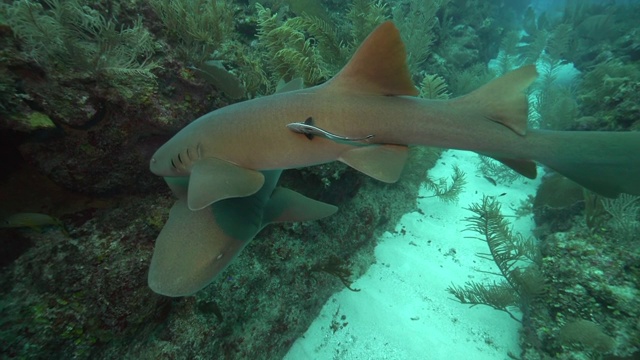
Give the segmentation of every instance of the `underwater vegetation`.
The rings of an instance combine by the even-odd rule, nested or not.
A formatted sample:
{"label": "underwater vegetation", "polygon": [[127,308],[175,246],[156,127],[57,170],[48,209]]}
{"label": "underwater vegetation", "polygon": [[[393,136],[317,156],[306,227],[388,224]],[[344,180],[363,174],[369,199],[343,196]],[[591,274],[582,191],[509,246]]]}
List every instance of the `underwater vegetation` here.
{"label": "underwater vegetation", "polygon": [[152,71],[159,65],[150,59],[155,51],[155,43],[151,35],[143,25],[141,18],[135,19],[131,26],[119,26],[114,19],[109,19],[96,10],[85,6],[77,0],[48,0],[44,2],[46,10],[41,3],[29,0],[15,1],[7,10],[7,20],[10,27],[23,41],[23,54],[40,65],[46,73],[60,73],[66,77],[76,76],[78,81],[86,78],[102,82],[126,92],[129,98],[133,96],[132,87],[138,81],[145,81],[155,77]]}
{"label": "underwater vegetation", "polygon": [[[545,291],[545,282],[539,270],[541,259],[538,247],[533,239],[525,239],[519,234],[514,234],[509,230],[510,224],[505,219],[501,213],[500,205],[495,198],[485,196],[480,203],[474,203],[467,209],[475,214],[465,220],[469,223],[468,230],[472,230],[480,235],[478,239],[486,242],[490,253],[476,254],[482,259],[495,262],[499,272],[495,274],[505,280],[491,284],[485,284],[471,281],[462,286],[453,285],[446,290],[463,304],[476,305],[486,305],[498,310],[506,312],[513,319],[520,322],[527,321],[530,301]],[[522,318],[517,318],[510,309],[519,308],[522,314]]]}

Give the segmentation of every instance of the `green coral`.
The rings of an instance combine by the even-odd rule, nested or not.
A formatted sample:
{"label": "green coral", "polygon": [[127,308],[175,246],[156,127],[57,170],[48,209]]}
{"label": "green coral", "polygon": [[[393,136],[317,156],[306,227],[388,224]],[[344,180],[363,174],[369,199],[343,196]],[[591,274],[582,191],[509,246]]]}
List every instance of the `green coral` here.
{"label": "green coral", "polygon": [[362,41],[369,35],[374,28],[383,22],[388,19],[387,10],[387,5],[383,1],[363,0],[353,0],[352,5],[347,13],[346,17],[351,24],[350,31],[351,38],[350,40],[350,44],[352,48],[359,46]]}
{"label": "green coral", "polygon": [[33,112],[28,115],[24,118],[19,120],[26,126],[30,129],[47,128],[52,128],[56,126],[51,119],[45,114],[38,112]]}
{"label": "green coral", "polygon": [[431,99],[444,100],[450,98],[451,94],[448,90],[448,87],[445,81],[441,76],[433,74],[426,74],[423,79],[420,85],[419,91],[422,98]]}
{"label": "green coral", "polygon": [[584,75],[578,89],[578,101],[581,106],[582,114],[599,117],[604,122],[601,126],[610,129],[617,129],[631,127],[638,119],[637,115],[640,110],[638,91],[640,87],[640,67],[635,63],[625,64],[618,60],[612,60],[599,64]]}
{"label": "green coral", "polygon": [[94,76],[104,76],[108,79],[120,76],[141,76],[153,78],[151,71],[157,66],[150,58],[155,50],[155,44],[150,34],[144,27],[141,19],[135,20],[132,27],[118,26],[116,19],[108,19],[97,11],[76,0],[61,1],[57,0],[45,0],[47,10],[39,3],[29,0],[21,0],[15,2],[8,10],[10,24],[17,36],[23,39],[28,56],[48,68],[53,68],[67,72],[87,72]]}
{"label": "green coral", "polygon": [[212,0],[151,0],[150,5],[158,15],[164,25],[164,31],[169,43],[174,46],[179,57],[196,65],[210,59],[217,58],[215,52],[224,52],[224,47],[232,37],[234,29],[233,23],[234,13],[233,7],[228,1]]}
{"label": "green coral", "polygon": [[[315,18],[308,18],[303,21],[295,17],[286,21],[281,21],[277,14],[272,14],[271,10],[256,3],[258,11],[258,37],[261,44],[267,51],[268,66],[272,74],[272,82],[276,83],[281,79],[288,81],[297,77],[302,77],[307,85],[315,85],[329,78],[336,71],[331,71],[314,40],[306,32],[304,26],[313,21],[321,21]],[[325,26],[320,25],[313,28],[325,30]],[[328,32],[322,31],[325,38],[330,36]]]}
{"label": "green coral", "polygon": [[393,8],[393,19],[397,24],[406,47],[408,56],[407,61],[411,72],[414,73],[418,72],[419,68],[428,58],[430,54],[432,46],[438,38],[441,21],[437,16],[438,11],[446,7],[450,0],[414,1],[409,1],[405,0]]}
{"label": "green coral", "polygon": [[[346,15],[334,23],[320,17],[304,14],[283,20],[284,13],[275,13],[270,9],[256,2],[258,21],[258,38],[259,46],[265,50],[262,59],[268,69],[271,87],[278,83],[282,78],[287,81],[300,76],[307,85],[315,85],[325,81],[339,71],[356,48],[374,28],[388,18],[386,4],[380,1],[362,0],[355,0]],[[349,25],[339,26],[345,22]]]}

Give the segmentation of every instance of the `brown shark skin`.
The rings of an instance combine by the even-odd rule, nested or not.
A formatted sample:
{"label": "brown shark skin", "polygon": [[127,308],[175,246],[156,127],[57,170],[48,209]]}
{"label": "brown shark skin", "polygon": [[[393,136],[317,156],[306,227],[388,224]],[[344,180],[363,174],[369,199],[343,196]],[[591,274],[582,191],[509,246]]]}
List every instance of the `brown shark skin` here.
{"label": "brown shark skin", "polygon": [[[156,152],[151,162],[151,171],[160,176],[189,176],[188,166],[179,172],[172,168],[170,160],[187,148],[199,149],[198,158],[215,157],[248,169],[261,170],[297,168],[339,160],[342,154],[355,147],[319,137],[311,139],[287,129],[286,125],[312,117],[315,126],[339,135],[354,138],[363,137],[374,134],[371,144],[421,145],[473,151],[499,158],[538,161],[603,195],[614,196],[621,192],[640,194],[640,132],[629,133],[544,131],[526,129],[527,104],[524,94],[518,95],[523,99],[507,100],[518,103],[515,109],[507,107],[505,116],[501,117],[500,110],[502,106],[493,93],[496,87],[477,90],[469,95],[445,101],[427,100],[411,96],[387,96],[362,88],[359,79],[339,79],[342,72],[333,79],[319,86],[259,98],[224,107],[201,117],[182,130]],[[516,78],[521,84],[513,89],[525,89],[536,77],[535,68],[524,67],[515,71],[524,74]],[[495,95],[514,96],[506,90]],[[629,179],[614,180],[619,174]],[[510,122],[509,117],[520,118]],[[594,178],[582,181],[581,177]]]}

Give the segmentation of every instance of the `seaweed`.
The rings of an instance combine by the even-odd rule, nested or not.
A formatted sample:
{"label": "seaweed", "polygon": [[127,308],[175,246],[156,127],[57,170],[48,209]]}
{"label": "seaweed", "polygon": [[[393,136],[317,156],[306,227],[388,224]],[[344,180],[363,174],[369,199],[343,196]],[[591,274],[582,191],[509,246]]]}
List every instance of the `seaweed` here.
{"label": "seaweed", "polygon": [[423,79],[420,85],[420,95],[422,98],[431,99],[444,100],[450,98],[451,95],[448,89],[447,85],[445,81],[441,76],[437,75],[426,74]]}
{"label": "seaweed", "polygon": [[392,14],[398,26],[407,50],[407,61],[411,72],[416,73],[421,65],[427,60],[430,54],[432,45],[437,41],[439,36],[440,20],[437,16],[438,11],[446,6],[449,0],[417,1],[406,1],[406,0],[394,7]]}
{"label": "seaweed", "polygon": [[17,36],[23,40],[25,48],[25,54],[50,72],[59,71],[68,76],[86,76],[103,79],[111,85],[123,89],[127,87],[131,77],[151,79],[156,78],[151,71],[158,66],[151,58],[155,51],[155,41],[143,25],[140,17],[130,26],[118,25],[117,19],[107,18],[79,0],[44,0],[47,10],[40,3],[29,0],[19,0],[8,8],[8,22]]}
{"label": "seaweed", "polygon": [[169,43],[174,46],[180,58],[197,66],[207,60],[214,59],[216,50],[224,52],[224,47],[231,38],[233,33],[233,20],[234,14],[232,6],[227,1],[213,0],[151,0],[150,4],[161,20],[164,25],[164,31]]}
{"label": "seaweed", "polygon": [[[535,241],[531,239],[524,239],[521,234],[514,235],[509,229],[510,224],[506,221],[501,213],[500,204],[494,197],[484,196],[481,202],[472,204],[469,208],[475,215],[465,219],[469,224],[467,229],[477,233],[481,236],[472,238],[487,242],[489,253],[481,253],[477,254],[481,259],[494,261],[499,271],[486,273],[503,277],[503,281],[486,284],[471,281],[462,286],[452,285],[446,290],[451,294],[461,303],[473,306],[480,305],[485,305],[507,313],[514,320],[522,322],[528,311],[528,305],[533,297],[542,294],[545,290],[545,283],[539,270],[541,256]],[[517,318],[512,311],[514,307],[519,308],[523,314],[523,319]]]}
{"label": "seaweed", "polygon": [[388,19],[388,7],[382,0],[353,0],[352,5],[346,15],[351,25],[351,33],[350,46],[355,49],[371,32],[374,28],[383,22]]}
{"label": "seaweed", "polygon": [[[311,22],[319,22],[318,18],[309,17],[304,21],[293,18],[283,22],[276,14],[272,14],[271,10],[256,3],[258,11],[258,38],[260,43],[266,50],[267,64],[272,74],[271,78],[272,83],[276,83],[281,79],[288,81],[297,77],[302,77],[306,85],[315,85],[329,78],[336,70],[332,70],[321,54],[315,40],[307,35],[302,26],[306,26]],[[326,27],[319,23],[314,29],[325,29]],[[327,32],[323,32],[324,36],[329,36]],[[329,48],[328,44],[325,48]]]}
{"label": "seaweed", "polygon": [[512,169],[496,160],[492,158],[487,156],[479,155],[481,163],[479,167],[481,173],[487,180],[492,179],[495,184],[500,183],[505,184],[509,184],[522,176]]}
{"label": "seaweed", "polygon": [[627,194],[621,194],[618,198],[614,199],[602,198],[602,205],[604,209],[611,217],[609,224],[617,241],[624,244],[631,244],[633,241],[640,240],[640,196],[635,196]]}
{"label": "seaweed", "polygon": [[328,274],[332,275],[336,277],[343,283],[345,287],[351,291],[356,292],[360,291],[360,289],[355,289],[351,287],[352,282],[350,278],[352,274],[351,270],[348,267],[343,260],[342,260],[337,256],[333,255],[329,257],[329,258],[322,262],[318,263],[310,268],[308,272],[324,272]]}
{"label": "seaweed", "polygon": [[447,180],[445,178],[441,178],[436,181],[429,177],[426,178],[425,186],[433,191],[435,195],[425,196],[419,196],[420,199],[435,197],[446,203],[456,202],[466,183],[465,173],[457,166],[453,166],[453,173],[451,176],[451,184],[447,184]]}

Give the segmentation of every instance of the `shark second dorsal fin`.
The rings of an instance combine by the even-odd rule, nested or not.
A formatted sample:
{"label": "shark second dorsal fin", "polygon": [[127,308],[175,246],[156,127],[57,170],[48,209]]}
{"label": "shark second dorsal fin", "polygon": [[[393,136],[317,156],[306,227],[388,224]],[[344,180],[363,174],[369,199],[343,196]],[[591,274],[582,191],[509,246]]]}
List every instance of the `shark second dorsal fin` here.
{"label": "shark second dorsal fin", "polygon": [[334,77],[325,84],[326,91],[336,91],[347,90],[351,92],[369,93],[379,95],[408,95],[417,96],[418,92],[411,80],[411,76],[406,61],[406,51],[405,46],[400,37],[399,31],[391,21],[386,21],[377,27],[364,41],[344,68]]}
{"label": "shark second dorsal fin", "polygon": [[475,112],[490,120],[504,125],[520,135],[526,134],[527,129],[528,107],[528,100],[525,91],[536,79],[538,75],[535,65],[525,65],[502,76],[494,80],[464,96],[455,99],[451,106],[472,106]]}
{"label": "shark second dorsal fin", "polygon": [[244,168],[223,160],[215,158],[204,158],[195,162],[191,170],[188,188],[188,206],[191,211],[199,210],[217,201],[229,198],[249,196],[257,192],[264,184],[264,175],[258,171]]}
{"label": "shark second dorsal fin", "polygon": [[299,77],[295,78],[290,81],[285,83],[283,79],[281,79],[277,85],[277,89],[276,89],[275,93],[283,93],[302,89],[304,86],[303,79]]}
{"label": "shark second dorsal fin", "polygon": [[365,174],[383,182],[390,183],[396,182],[399,178],[406,162],[408,155],[408,147],[401,145],[372,145],[374,146],[357,147],[348,150],[340,156],[338,160]]}

